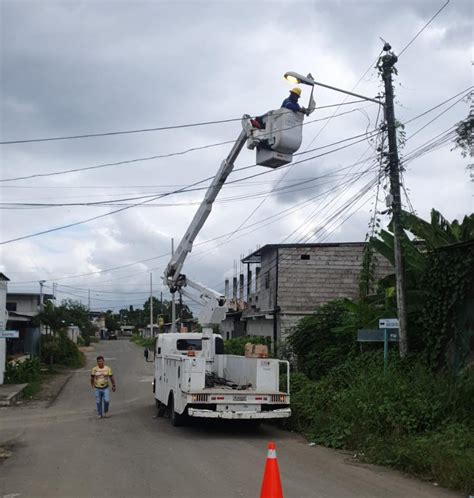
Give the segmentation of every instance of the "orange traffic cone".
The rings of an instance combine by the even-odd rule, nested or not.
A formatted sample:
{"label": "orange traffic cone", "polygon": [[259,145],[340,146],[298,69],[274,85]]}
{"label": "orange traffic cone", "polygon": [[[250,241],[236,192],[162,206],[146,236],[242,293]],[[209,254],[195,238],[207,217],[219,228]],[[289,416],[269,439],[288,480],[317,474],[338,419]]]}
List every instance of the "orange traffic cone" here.
{"label": "orange traffic cone", "polygon": [[279,471],[276,453],[276,448],[275,443],[271,442],[268,445],[268,451],[262,484],[260,498],[283,498],[283,494],[282,489]]}

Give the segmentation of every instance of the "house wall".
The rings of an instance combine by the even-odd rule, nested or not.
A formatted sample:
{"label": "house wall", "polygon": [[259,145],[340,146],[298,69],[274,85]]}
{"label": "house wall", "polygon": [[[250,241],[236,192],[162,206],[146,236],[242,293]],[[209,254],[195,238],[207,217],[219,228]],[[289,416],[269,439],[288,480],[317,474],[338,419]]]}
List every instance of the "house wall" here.
{"label": "house wall", "polygon": [[32,315],[32,314],[36,315],[39,311],[39,295],[28,295],[24,296],[12,294],[7,294],[7,303],[16,303],[16,312],[21,313]]}
{"label": "house wall", "polygon": [[247,320],[247,330],[246,335],[253,336],[269,337],[272,338],[273,336],[273,319],[262,317],[258,317],[258,318]]}
{"label": "house wall", "polygon": [[[364,242],[356,245],[335,245],[292,248],[281,248],[279,260],[278,293],[278,303],[282,313],[286,311],[306,313],[313,311],[316,307],[334,299],[347,298],[356,299],[359,294],[359,281],[363,258]],[[391,271],[390,264],[385,259],[379,258],[375,272],[375,279],[379,279]],[[310,259],[301,259],[302,256]]]}
{"label": "house wall", "polygon": [[[359,281],[365,243],[331,244],[285,247],[270,247],[262,251],[260,277],[257,286],[258,290],[249,297],[249,307],[243,312],[243,318],[247,320],[247,335],[266,335],[273,336],[273,318],[261,316],[273,312],[275,300],[279,308],[278,335],[279,339],[284,339],[301,318],[313,313],[316,307],[335,299],[347,298],[356,299],[359,294]],[[376,281],[394,271],[389,262],[380,256],[376,256],[374,276]],[[278,251],[278,264],[275,263]],[[278,288],[276,293],[276,282],[278,282]]]}
{"label": "house wall", "polygon": [[242,313],[232,314],[229,313],[226,318],[226,319],[221,322],[219,327],[219,331],[223,338],[225,340],[243,336],[245,333],[245,322],[240,320],[241,314]]}

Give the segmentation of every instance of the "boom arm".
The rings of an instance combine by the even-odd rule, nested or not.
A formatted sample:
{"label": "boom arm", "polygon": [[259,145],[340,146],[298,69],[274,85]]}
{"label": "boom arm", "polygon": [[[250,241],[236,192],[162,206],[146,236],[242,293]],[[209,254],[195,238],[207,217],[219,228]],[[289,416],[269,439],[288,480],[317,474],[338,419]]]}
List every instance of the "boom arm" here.
{"label": "boom arm", "polygon": [[190,225],[178,246],[165,270],[164,277],[164,281],[173,293],[174,292],[186,286],[186,276],[181,274],[182,267],[188,254],[192,251],[193,244],[198,234],[211,212],[213,203],[221,189],[227,178],[234,168],[234,164],[246,141],[247,137],[246,131],[242,130],[238,138],[227,157],[222,163],[216,175],[207,190],[204,198]]}

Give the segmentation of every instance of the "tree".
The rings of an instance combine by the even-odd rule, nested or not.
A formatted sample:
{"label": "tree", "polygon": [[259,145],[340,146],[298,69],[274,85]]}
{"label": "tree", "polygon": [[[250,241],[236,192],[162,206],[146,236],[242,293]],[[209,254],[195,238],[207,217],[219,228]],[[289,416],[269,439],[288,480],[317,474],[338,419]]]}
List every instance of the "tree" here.
{"label": "tree", "polygon": [[472,156],[473,154],[474,121],[474,113],[472,110],[468,117],[464,120],[459,122],[456,126],[456,130],[455,147],[461,149],[461,154],[463,157]]}
{"label": "tree", "polygon": [[118,330],[120,329],[120,316],[116,314],[113,314],[111,310],[108,310],[105,316],[105,326],[109,331]]}
{"label": "tree", "polygon": [[[471,290],[474,267],[472,250],[458,244],[474,240],[474,214],[465,216],[461,223],[456,220],[450,223],[437,211],[432,209],[430,222],[410,213],[402,212],[402,223],[405,229],[402,235],[402,241],[406,274],[409,329],[409,346],[412,351],[423,352],[434,366],[440,366],[450,361],[447,355],[450,348],[457,348],[460,341],[459,324],[466,305],[466,297]],[[382,230],[378,238],[372,238],[370,244],[393,264],[393,235],[390,231]],[[380,281],[380,294],[395,296],[395,278],[393,274]]]}
{"label": "tree", "polygon": [[43,311],[38,316],[38,321],[49,327],[55,336],[65,330],[69,325],[75,325],[80,328],[82,336],[87,344],[89,343],[89,337],[95,334],[95,327],[90,320],[88,309],[80,302],[68,299],[63,301],[60,307],[54,307],[51,302],[45,303]]}
{"label": "tree", "polygon": [[353,323],[353,317],[343,301],[332,301],[317,308],[313,315],[308,316],[300,320],[288,340],[297,358],[298,369],[312,379],[317,381],[331,369],[346,359],[347,354],[354,350],[356,344],[355,327],[344,327]]}

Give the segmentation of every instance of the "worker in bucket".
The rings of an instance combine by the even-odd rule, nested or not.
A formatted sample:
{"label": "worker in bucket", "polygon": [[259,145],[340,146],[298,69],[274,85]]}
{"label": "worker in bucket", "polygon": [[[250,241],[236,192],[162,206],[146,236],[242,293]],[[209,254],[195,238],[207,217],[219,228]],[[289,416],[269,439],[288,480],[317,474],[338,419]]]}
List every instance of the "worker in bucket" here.
{"label": "worker in bucket", "polygon": [[293,111],[306,113],[306,109],[299,105],[298,101],[301,96],[301,89],[297,87],[290,90],[290,94],[282,103],[281,108],[286,108]]}
{"label": "worker in bucket", "polygon": [[[285,108],[295,112],[301,112],[307,114],[307,110],[299,105],[298,101],[301,95],[301,89],[297,87],[290,90],[290,95],[282,102],[281,108]],[[265,125],[263,120],[263,116],[258,116],[250,120],[251,125],[255,128],[260,129],[264,129]]]}

